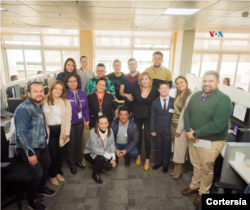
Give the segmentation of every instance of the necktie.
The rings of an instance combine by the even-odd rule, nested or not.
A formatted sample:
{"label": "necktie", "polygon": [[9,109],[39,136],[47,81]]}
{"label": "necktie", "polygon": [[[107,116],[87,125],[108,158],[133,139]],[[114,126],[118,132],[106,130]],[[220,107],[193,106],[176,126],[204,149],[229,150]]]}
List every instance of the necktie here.
{"label": "necktie", "polygon": [[163,99],[164,101],[164,111],[166,111],[166,100],[168,99]]}

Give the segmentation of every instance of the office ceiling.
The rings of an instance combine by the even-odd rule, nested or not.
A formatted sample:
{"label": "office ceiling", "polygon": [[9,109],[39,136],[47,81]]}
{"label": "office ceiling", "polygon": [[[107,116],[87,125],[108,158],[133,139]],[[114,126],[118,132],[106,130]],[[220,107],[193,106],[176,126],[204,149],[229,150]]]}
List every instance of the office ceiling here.
{"label": "office ceiling", "polygon": [[[28,28],[50,28],[71,29],[94,30],[109,30],[116,31],[135,30],[142,31],[146,30],[151,31],[176,31],[191,30],[202,31],[219,30],[237,32],[250,32],[250,13],[248,17],[242,17],[243,12],[250,12],[250,1],[233,1],[229,0],[225,1],[207,1],[203,0],[199,1],[192,1],[188,0],[184,1],[171,1],[165,0],[151,1],[147,0],[107,1],[77,1],[49,1],[30,1],[22,0],[18,1],[12,0],[1,1],[1,7],[9,11],[1,11],[1,27]],[[167,8],[196,8],[201,10],[190,16],[174,16],[162,15]]]}

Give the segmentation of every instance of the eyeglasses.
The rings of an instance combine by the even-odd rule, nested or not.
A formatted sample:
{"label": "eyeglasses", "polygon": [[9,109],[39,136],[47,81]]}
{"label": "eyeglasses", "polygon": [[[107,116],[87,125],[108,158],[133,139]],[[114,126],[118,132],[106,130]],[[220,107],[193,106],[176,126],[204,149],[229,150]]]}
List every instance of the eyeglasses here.
{"label": "eyeglasses", "polygon": [[134,63],[132,64],[128,64],[128,66],[136,66],[138,64]]}
{"label": "eyeglasses", "polygon": [[76,83],[77,81],[78,80],[74,80],[72,81],[68,81],[68,83]]}
{"label": "eyeglasses", "polygon": [[95,70],[98,72],[105,72],[107,70]]}

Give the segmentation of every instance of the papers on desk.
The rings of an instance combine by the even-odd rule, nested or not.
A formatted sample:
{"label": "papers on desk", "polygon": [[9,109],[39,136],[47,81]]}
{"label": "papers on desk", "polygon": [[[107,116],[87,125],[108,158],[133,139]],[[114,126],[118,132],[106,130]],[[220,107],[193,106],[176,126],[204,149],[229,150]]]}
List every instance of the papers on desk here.
{"label": "papers on desk", "polygon": [[208,140],[199,139],[199,142],[194,143],[193,145],[197,147],[208,149],[211,149],[211,142],[212,141]]}
{"label": "papers on desk", "polygon": [[248,108],[239,104],[235,103],[233,114],[233,116],[240,120],[244,122],[247,109]]}

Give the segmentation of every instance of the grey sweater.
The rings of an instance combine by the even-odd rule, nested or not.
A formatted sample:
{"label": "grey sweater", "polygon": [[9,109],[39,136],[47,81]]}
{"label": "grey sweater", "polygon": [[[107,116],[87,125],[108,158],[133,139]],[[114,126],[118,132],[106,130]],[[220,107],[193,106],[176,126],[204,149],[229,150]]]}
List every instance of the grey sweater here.
{"label": "grey sweater", "polygon": [[84,150],[84,154],[90,154],[90,155],[94,160],[97,155],[99,155],[103,156],[107,159],[110,159],[112,156],[114,161],[115,159],[115,150],[116,150],[113,132],[112,128],[111,131],[111,135],[105,139],[105,147],[103,147],[101,140],[95,132],[95,130],[94,128],[90,130],[89,137]]}

